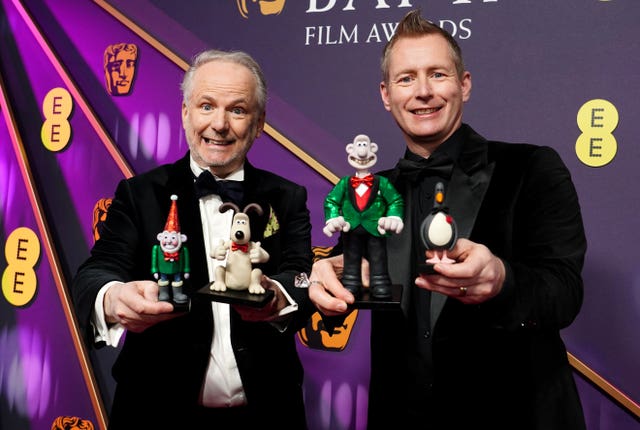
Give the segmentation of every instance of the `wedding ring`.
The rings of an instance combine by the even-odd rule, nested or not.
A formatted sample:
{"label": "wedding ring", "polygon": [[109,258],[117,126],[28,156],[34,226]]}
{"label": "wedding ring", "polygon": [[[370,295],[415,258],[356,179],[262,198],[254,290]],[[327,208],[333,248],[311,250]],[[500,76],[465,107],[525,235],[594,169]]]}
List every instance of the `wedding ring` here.
{"label": "wedding ring", "polygon": [[467,292],[468,288],[466,287],[460,287],[459,289],[461,294],[459,295],[464,296],[468,295],[467,294]]}

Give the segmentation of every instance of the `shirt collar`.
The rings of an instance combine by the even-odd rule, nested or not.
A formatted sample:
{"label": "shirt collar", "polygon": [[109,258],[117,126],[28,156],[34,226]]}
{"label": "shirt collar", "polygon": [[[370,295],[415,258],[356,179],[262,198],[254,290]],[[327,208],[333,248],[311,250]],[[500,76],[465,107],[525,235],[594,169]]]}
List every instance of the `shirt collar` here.
{"label": "shirt collar", "polygon": [[[442,153],[448,155],[450,159],[456,162],[459,158],[462,151],[464,139],[464,133],[461,126],[446,140],[436,148],[436,149],[431,155]],[[424,158],[412,152],[408,149],[406,149],[404,158],[415,161],[419,161]]]}
{"label": "shirt collar", "polygon": [[[244,163],[241,168],[235,171],[226,177],[225,176],[224,180],[228,180],[243,181],[244,179]],[[194,177],[198,177],[201,173],[208,169],[201,167],[194,159],[190,154],[190,166],[191,170],[194,175]],[[222,179],[217,176],[211,172],[216,180]]]}

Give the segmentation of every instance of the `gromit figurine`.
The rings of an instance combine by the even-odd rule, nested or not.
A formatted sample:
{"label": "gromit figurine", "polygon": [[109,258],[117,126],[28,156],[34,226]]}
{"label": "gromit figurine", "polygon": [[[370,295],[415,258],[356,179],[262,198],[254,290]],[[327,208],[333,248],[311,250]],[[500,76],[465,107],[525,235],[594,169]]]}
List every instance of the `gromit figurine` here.
{"label": "gromit figurine", "polygon": [[222,241],[213,251],[211,257],[220,260],[226,259],[226,266],[216,266],[215,281],[209,286],[212,291],[240,290],[247,290],[253,294],[263,294],[266,290],[261,286],[262,271],[258,268],[253,268],[253,264],[268,262],[269,254],[260,246],[260,242],[250,242],[250,223],[248,213],[251,209],[262,215],[263,211],[259,205],[255,203],[248,204],[241,213],[235,203],[227,202],[221,205],[219,211],[223,213],[232,208],[235,212],[231,226],[230,240]]}
{"label": "gromit figurine", "polygon": [[355,170],[355,175],[343,177],[329,193],[324,201],[324,210],[326,222],[323,231],[329,238],[336,232],[341,231],[343,243],[344,269],[341,281],[344,287],[352,293],[356,298],[360,297],[362,285],[361,272],[362,258],[368,258],[370,270],[370,297],[380,299],[391,298],[391,283],[388,273],[386,247],[386,237],[392,232],[398,234],[403,230],[404,203],[402,197],[386,177],[372,174],[370,169],[376,164],[378,147],[367,135],[359,134],[354,138],[353,142],[346,145],[349,163]]}
{"label": "gromit figurine", "polygon": [[[190,269],[188,249],[184,245],[187,239],[186,235],[180,233],[180,228],[177,211],[177,195],[172,195],[169,215],[163,232],[159,233],[157,237],[159,244],[153,246],[152,252],[151,271],[154,278],[158,281],[159,289],[159,300],[183,304],[188,303],[188,296],[183,293],[183,278],[188,280]],[[168,287],[171,283],[171,289]]]}

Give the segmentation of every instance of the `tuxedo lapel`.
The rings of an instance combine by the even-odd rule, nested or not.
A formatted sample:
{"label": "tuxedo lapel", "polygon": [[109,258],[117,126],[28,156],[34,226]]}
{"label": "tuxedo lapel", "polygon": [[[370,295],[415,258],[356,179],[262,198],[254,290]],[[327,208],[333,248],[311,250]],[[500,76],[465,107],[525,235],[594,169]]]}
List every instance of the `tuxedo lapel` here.
{"label": "tuxedo lapel", "polygon": [[[393,234],[386,238],[387,242],[387,251],[388,269],[389,275],[393,283],[402,285],[401,307],[406,316],[408,311],[413,281],[411,278],[411,265],[406,263],[410,260],[412,254],[411,249],[412,239],[411,235],[412,215],[410,208],[412,203],[411,193],[402,184],[396,183],[396,187],[403,197],[405,205],[405,213],[403,219],[404,227],[400,234]],[[393,184],[396,181],[397,176],[392,174],[389,178]]]}
{"label": "tuxedo lapel", "polygon": [[188,238],[184,245],[189,249],[192,270],[189,284],[193,290],[197,290],[209,282],[207,263],[207,256],[205,250],[201,214],[200,216],[199,200],[196,196],[193,184],[194,180],[193,174],[190,167],[190,162],[189,153],[186,156],[176,162],[172,167],[167,181],[166,188],[170,193],[178,195],[178,212],[182,231]]}
{"label": "tuxedo lapel", "polygon": [[[486,164],[482,161],[487,159],[487,144],[478,142],[472,137],[461,157],[460,167],[455,166],[447,188],[445,204],[448,208],[450,215],[454,218],[458,232],[458,238],[466,238],[470,236],[493,173],[495,163]],[[431,322],[431,328],[433,329],[448,297],[432,291],[430,308]],[[470,168],[470,175],[465,172],[464,167]]]}
{"label": "tuxedo lapel", "polygon": [[245,188],[245,200],[247,204],[252,203],[258,204],[262,209],[264,213],[260,216],[254,213],[250,213],[251,241],[261,241],[269,218],[269,212],[271,208],[270,203],[273,199],[269,197],[273,191],[273,184],[247,161],[245,161],[244,169],[245,171]]}
{"label": "tuxedo lapel", "polygon": [[445,205],[448,207],[450,213],[455,220],[458,232],[458,237],[468,238],[470,235],[482,202],[491,178],[495,164],[493,163],[468,176],[460,167],[455,167],[447,189]]}
{"label": "tuxedo lapel", "polygon": [[[459,168],[455,167],[448,187],[446,204],[455,220],[460,237],[469,237],[493,172],[494,164],[491,164],[469,176]],[[411,235],[412,215],[412,210],[405,210],[404,223],[405,227],[401,233],[387,238],[389,270],[390,276],[394,283],[401,283],[403,287],[403,293],[401,301],[401,306],[404,312],[408,311],[410,296],[410,289],[413,285],[413,281],[410,277],[410,265],[406,263],[411,259],[411,247],[412,239]],[[431,300],[432,329],[446,301],[446,296],[432,291]],[[403,192],[405,208],[412,208],[412,197],[410,192]]]}
{"label": "tuxedo lapel", "polygon": [[[465,133],[464,145],[458,161],[452,173],[447,189],[446,205],[455,220],[458,231],[458,237],[468,238],[471,233],[488,187],[494,170],[495,163],[488,163],[488,148],[487,141],[464,124],[463,129]],[[402,312],[407,312],[411,295],[411,289],[414,285],[410,270],[411,265],[406,263],[412,258],[411,241],[416,239],[411,236],[412,216],[411,208],[413,203],[410,192],[400,179],[398,169],[391,170],[388,177],[402,195],[405,203],[404,230],[399,234],[390,236],[387,241],[389,272],[392,282],[403,284],[403,293],[401,301]],[[432,293],[430,309],[431,315],[431,327],[433,328],[444,306],[447,297],[438,293]]]}

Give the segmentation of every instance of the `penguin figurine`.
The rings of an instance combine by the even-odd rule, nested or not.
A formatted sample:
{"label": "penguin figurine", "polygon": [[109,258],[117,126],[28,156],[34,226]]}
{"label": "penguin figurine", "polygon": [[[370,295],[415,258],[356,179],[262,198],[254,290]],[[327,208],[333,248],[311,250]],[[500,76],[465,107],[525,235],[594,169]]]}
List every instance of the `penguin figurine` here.
{"label": "penguin figurine", "polygon": [[426,260],[426,264],[445,263],[453,263],[456,261],[447,257],[447,252],[453,248],[457,239],[457,230],[455,222],[452,216],[448,213],[448,209],[444,205],[445,196],[443,183],[439,182],[435,186],[434,203],[432,211],[423,221],[420,228],[420,236],[427,250],[435,250],[435,256]]}

